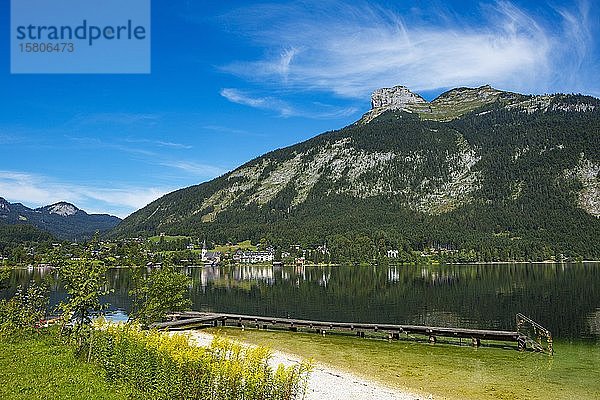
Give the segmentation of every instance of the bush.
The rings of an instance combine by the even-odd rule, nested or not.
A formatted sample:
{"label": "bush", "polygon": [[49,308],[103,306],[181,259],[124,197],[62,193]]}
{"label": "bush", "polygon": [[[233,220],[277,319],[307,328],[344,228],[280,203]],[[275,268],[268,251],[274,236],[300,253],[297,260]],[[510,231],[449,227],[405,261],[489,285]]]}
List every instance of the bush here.
{"label": "bush", "polygon": [[191,301],[188,297],[188,289],[190,284],[190,280],[186,275],[179,273],[172,267],[164,267],[151,273],[147,276],[143,277],[137,277],[135,280],[135,288],[130,291],[133,301],[130,318],[143,326],[147,326],[154,322],[162,320],[169,311],[183,311],[189,309],[191,305]]}
{"label": "bush", "polygon": [[77,332],[81,329],[83,325],[91,323],[93,314],[98,313],[105,309],[109,305],[101,303],[101,297],[111,292],[107,289],[106,272],[107,268],[103,265],[89,260],[85,260],[75,263],[67,263],[60,268],[59,275],[64,284],[68,296],[67,300],[60,303],[58,308],[63,314],[63,319],[65,323],[74,317],[77,323]]}
{"label": "bush", "polygon": [[40,322],[45,316],[49,301],[47,288],[32,282],[27,288],[19,286],[14,296],[8,300],[0,300],[0,336],[7,336],[30,333],[36,330],[39,326]]}
{"label": "bush", "polygon": [[103,367],[109,380],[132,387],[140,398],[165,399],[193,399],[222,400],[247,399],[280,400],[303,399],[311,366],[307,363],[286,367],[280,365],[275,371],[269,366],[270,352],[262,347],[248,347],[217,337],[208,348],[198,347],[190,343],[189,338],[183,335],[172,335],[151,331],[143,331],[132,325],[109,325],[95,331],[87,344],[91,361]]}

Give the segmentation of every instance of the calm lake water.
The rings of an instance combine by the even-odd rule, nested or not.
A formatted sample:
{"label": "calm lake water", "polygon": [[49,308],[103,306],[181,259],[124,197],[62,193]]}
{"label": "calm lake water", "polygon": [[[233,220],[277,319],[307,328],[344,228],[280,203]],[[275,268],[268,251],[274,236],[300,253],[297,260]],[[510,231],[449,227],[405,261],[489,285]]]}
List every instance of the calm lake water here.
{"label": "calm lake water", "polygon": [[[265,266],[195,267],[181,268],[193,281],[190,291],[194,310],[312,319],[319,320],[432,325],[515,330],[515,313],[522,312],[551,330],[555,338],[563,340],[582,339],[600,341],[600,263],[580,264],[524,264],[362,267],[358,266],[324,267],[275,267]],[[128,293],[131,288],[133,269],[109,269],[109,282],[114,291],[106,300],[114,311],[125,313],[131,308]],[[55,304],[65,296],[53,270],[14,270],[11,280],[11,287],[33,280],[47,280],[51,285],[51,303]]]}

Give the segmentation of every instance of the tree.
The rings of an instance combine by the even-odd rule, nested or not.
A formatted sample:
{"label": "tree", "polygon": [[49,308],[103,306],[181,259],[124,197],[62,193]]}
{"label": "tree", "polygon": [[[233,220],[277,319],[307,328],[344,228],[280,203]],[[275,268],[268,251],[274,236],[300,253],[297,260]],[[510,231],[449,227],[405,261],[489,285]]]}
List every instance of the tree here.
{"label": "tree", "polygon": [[138,276],[135,280],[135,288],[129,293],[133,298],[133,306],[130,315],[130,320],[134,320],[138,322],[143,326],[147,326],[153,322],[163,319],[167,312],[172,311],[183,311],[191,308],[191,302],[188,296],[188,289],[190,284],[190,280],[186,275],[179,273],[172,267],[164,267],[150,273],[146,276]]}
{"label": "tree", "polygon": [[[19,286],[14,296],[8,300],[0,300],[0,335],[4,335],[14,333],[22,333],[29,332],[38,327],[41,320],[45,317],[49,300],[47,287],[31,282],[27,288]],[[0,277],[0,280],[4,278]]]}
{"label": "tree", "polygon": [[10,271],[6,269],[0,269],[0,290],[5,288],[6,284],[7,285],[4,281],[8,280],[10,277]]}
{"label": "tree", "polygon": [[60,278],[64,284],[68,299],[60,304],[58,308],[62,311],[66,322],[74,317],[77,322],[77,331],[79,331],[83,325],[91,322],[91,316],[95,313],[99,313],[109,305],[101,303],[101,297],[110,293],[110,291],[107,287],[106,272],[106,267],[101,263],[85,260],[77,263],[67,263],[62,266],[59,273]]}

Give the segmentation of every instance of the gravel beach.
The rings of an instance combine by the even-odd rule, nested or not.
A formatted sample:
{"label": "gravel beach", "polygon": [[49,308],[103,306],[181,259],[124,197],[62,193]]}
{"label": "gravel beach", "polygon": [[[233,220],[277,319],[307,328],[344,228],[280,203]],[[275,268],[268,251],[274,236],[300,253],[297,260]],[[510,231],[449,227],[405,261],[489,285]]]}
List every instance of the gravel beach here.
{"label": "gravel beach", "polygon": [[[411,400],[419,400],[432,399],[432,396],[421,396],[411,393],[403,392],[357,376],[347,372],[338,370],[325,365],[315,364],[310,377],[305,400]],[[270,363],[274,367],[280,364],[288,366],[302,361],[299,357],[274,350]],[[214,336],[207,333],[191,330],[181,332],[190,335],[191,339],[199,346],[209,346]]]}

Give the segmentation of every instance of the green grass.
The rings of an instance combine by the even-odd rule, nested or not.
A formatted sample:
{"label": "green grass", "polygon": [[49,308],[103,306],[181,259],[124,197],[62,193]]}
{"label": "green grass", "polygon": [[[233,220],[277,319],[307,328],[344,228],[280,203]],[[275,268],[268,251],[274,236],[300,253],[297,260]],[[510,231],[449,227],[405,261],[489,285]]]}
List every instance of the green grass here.
{"label": "green grass", "polygon": [[247,240],[233,245],[217,245],[214,250],[222,253],[233,252],[237,251],[238,249],[245,250],[256,251],[257,247],[253,245],[252,245],[250,240]]}
{"label": "green grass", "polygon": [[297,355],[352,372],[397,388],[419,393],[432,393],[435,398],[458,399],[600,399],[600,343],[577,343],[555,342],[555,355],[551,357],[543,354],[491,347],[476,348],[438,343],[434,345],[404,340],[389,342],[384,340],[364,339],[340,335],[328,335],[324,337],[316,334],[279,331],[240,330],[235,328],[226,328],[219,331],[227,337],[268,347]]}
{"label": "green grass", "polygon": [[469,100],[450,106],[446,105],[440,106],[441,105],[432,104],[432,113],[419,113],[422,119],[428,120],[447,121],[457,118],[482,106],[486,104],[486,101],[474,100]]}
{"label": "green grass", "polygon": [[128,398],[125,391],[118,388],[105,381],[104,374],[100,368],[79,360],[75,356],[71,347],[60,343],[53,337],[46,336],[17,340],[13,342],[0,339],[0,400],[65,399],[100,399],[107,400]]}
{"label": "green grass", "polygon": [[190,239],[190,237],[188,236],[173,236],[165,235],[163,236],[153,236],[148,238],[149,242],[157,243],[162,239],[167,242],[181,240],[186,239]]}

